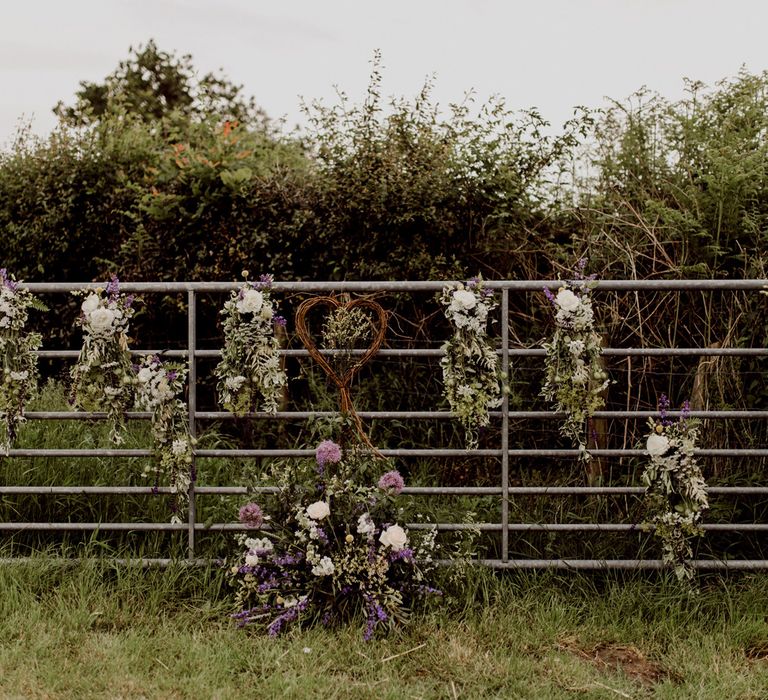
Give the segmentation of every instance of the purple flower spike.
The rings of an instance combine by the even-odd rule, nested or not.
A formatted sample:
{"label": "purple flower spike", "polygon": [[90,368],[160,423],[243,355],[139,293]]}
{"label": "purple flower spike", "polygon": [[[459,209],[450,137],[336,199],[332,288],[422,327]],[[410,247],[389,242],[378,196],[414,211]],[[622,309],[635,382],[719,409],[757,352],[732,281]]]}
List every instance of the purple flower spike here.
{"label": "purple flower spike", "polygon": [[405,486],[403,478],[397,470],[393,470],[382,475],[378,482],[378,486],[381,490],[398,494],[402,491]]}
{"label": "purple flower spike", "polygon": [[113,274],[110,279],[106,286],[106,291],[108,295],[112,300],[116,299],[119,293],[119,278]]}
{"label": "purple flower spike", "polygon": [[324,440],[316,447],[316,459],[318,466],[321,470],[328,464],[337,464],[341,459],[341,449],[338,444],[330,440]]}
{"label": "purple flower spike", "polygon": [[547,287],[543,287],[543,291],[547,299],[555,306],[557,306],[555,295]]}
{"label": "purple flower spike", "polygon": [[671,421],[669,419],[667,414],[670,407],[670,402],[668,398],[665,394],[661,394],[658,401],[658,407],[661,421],[662,425],[666,426],[671,425]]}
{"label": "purple flower spike", "polygon": [[263,513],[259,505],[253,502],[251,502],[241,507],[239,511],[239,521],[249,528],[256,529],[260,528],[263,524],[264,520]]}

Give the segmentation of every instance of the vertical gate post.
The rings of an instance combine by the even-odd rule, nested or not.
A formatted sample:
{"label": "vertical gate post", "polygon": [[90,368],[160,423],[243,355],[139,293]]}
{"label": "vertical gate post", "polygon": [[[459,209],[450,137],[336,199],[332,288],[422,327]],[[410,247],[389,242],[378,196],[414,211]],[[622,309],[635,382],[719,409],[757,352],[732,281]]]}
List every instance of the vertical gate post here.
{"label": "vertical gate post", "polygon": [[506,287],[502,289],[501,316],[502,374],[502,403],[501,448],[502,452],[501,485],[501,508],[502,542],[501,560],[504,562],[508,561],[509,551],[509,403],[509,383],[508,378],[509,364],[509,291]]}
{"label": "vertical gate post", "polygon": [[[196,413],[197,409],[196,392],[197,378],[196,355],[196,298],[194,289],[189,289],[188,294],[188,336],[187,340],[188,356],[188,417],[190,434],[193,439],[197,437],[196,424]],[[188,558],[191,560],[195,558],[195,535],[196,513],[195,486],[197,475],[197,469],[196,448],[193,447],[192,462],[190,466],[191,476],[188,493]]]}

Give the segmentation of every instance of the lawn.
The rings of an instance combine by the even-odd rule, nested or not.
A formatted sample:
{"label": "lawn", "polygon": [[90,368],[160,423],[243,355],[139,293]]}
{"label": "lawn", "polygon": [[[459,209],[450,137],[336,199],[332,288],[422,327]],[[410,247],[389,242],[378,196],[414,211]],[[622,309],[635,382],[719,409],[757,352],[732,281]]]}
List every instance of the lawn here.
{"label": "lawn", "polygon": [[254,629],[238,630],[230,620],[231,602],[218,572],[177,568],[165,571],[118,568],[102,563],[62,566],[42,557],[30,563],[5,565],[0,572],[0,696],[31,698],[580,698],[703,698],[740,700],[768,698],[768,585],[761,575],[702,578],[700,592],[690,594],[666,577],[610,574],[570,575],[476,572],[460,596],[448,596],[443,605],[415,614],[410,625],[397,635],[364,644],[361,625],[338,629],[294,630],[274,641]]}

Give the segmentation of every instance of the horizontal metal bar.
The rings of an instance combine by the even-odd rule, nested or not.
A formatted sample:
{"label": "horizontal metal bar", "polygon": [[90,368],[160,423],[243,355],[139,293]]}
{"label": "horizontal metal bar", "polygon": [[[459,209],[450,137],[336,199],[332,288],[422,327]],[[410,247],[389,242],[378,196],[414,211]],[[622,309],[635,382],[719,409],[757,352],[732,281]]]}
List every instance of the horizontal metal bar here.
{"label": "horizontal metal bar", "polygon": [[[227,411],[198,411],[194,414],[197,419],[214,420],[263,420],[304,420],[312,418],[339,416],[339,411],[285,411],[272,413],[260,412],[249,413],[244,416],[237,416]],[[357,411],[360,417],[366,419],[403,420],[414,419],[454,419],[458,415],[449,411]],[[30,420],[105,420],[109,414],[101,412],[64,411],[27,411],[24,417]],[[732,411],[689,411],[688,416],[692,418],[737,420],[738,419],[755,419],[768,420],[768,410],[734,410]],[[598,411],[593,414],[593,418],[623,419],[639,419],[655,418],[659,415],[657,411],[617,411]],[[549,411],[509,411],[510,419],[535,419],[560,420],[565,415],[561,412]],[[152,414],[148,412],[126,412],[125,417],[130,420],[149,420]],[[668,418],[681,417],[682,411],[667,411]],[[501,418],[501,411],[490,411],[488,415],[492,418]]]}
{"label": "horizontal metal bar", "polygon": [[[10,449],[8,457],[66,457],[75,458],[108,457],[136,458],[153,456],[152,449],[103,449]],[[196,456],[202,458],[269,458],[283,457],[306,458],[314,457],[316,451],[312,449],[210,449],[194,451]],[[417,449],[401,448],[403,449],[382,449],[378,451],[385,457],[501,457],[502,451],[498,449],[451,449],[447,448]],[[694,455],[704,457],[768,457],[768,448],[745,448],[743,449],[694,449]],[[576,449],[512,449],[508,451],[510,457],[539,457],[556,458],[577,457],[580,452]],[[648,456],[643,449],[596,449],[589,451],[593,456],[615,457]]]}
{"label": "horizontal metal bar", "polygon": [[[658,348],[603,348],[600,355],[621,357],[636,356],[668,357],[675,356],[734,356],[757,357],[768,356],[768,348],[700,348],[696,347]],[[382,348],[375,355],[380,358],[399,357],[442,357],[444,353],[443,349],[427,348],[397,349]],[[75,359],[79,356],[79,350],[37,350],[36,355],[41,358]],[[130,354],[137,356],[161,354],[165,357],[178,358],[185,358],[188,354],[187,350],[159,351],[132,349]],[[509,357],[545,357],[546,351],[540,348],[509,348]],[[196,358],[221,358],[221,350],[216,349],[196,350],[194,354]],[[286,357],[309,357],[309,351],[302,349],[280,349],[279,354]],[[344,354],[343,351],[329,350],[321,350],[319,354],[331,356]],[[353,357],[362,356],[367,350],[354,350],[346,354]],[[501,356],[501,349],[497,349],[496,354]]]}
{"label": "horizontal metal bar", "polygon": [[[149,495],[174,493],[169,487],[137,486],[74,486],[0,485],[0,494],[45,495],[78,495],[82,494],[103,495]],[[512,496],[563,496],[644,495],[645,487],[588,487],[566,486],[516,487],[510,486],[507,491]],[[406,487],[402,491],[402,495],[425,496],[429,495],[454,496],[496,496],[502,493],[501,487],[452,486],[448,487]],[[253,487],[237,486],[197,486],[196,493],[202,495],[230,495],[273,494],[279,492],[279,488],[272,486]],[[768,495],[768,486],[708,486],[707,491],[708,495]]]}
{"label": "horizontal metal bar", "polygon": [[[385,457],[500,457],[503,452],[498,449],[450,449],[446,448],[424,449],[402,449],[382,449],[378,451]],[[225,450],[213,449],[196,451],[196,456],[204,458],[231,457],[247,458],[252,457],[314,457],[315,451],[311,449],[235,449]],[[696,456],[739,457],[768,457],[768,448],[745,448],[743,449],[698,449],[693,452]],[[508,451],[511,457],[578,457],[579,449],[562,448],[564,449],[512,449]],[[596,457],[602,456],[609,457],[648,456],[644,449],[592,449],[589,453]]]}
{"label": "horizontal metal bar", "polygon": [[[0,522],[0,531],[184,531],[188,529],[188,524],[156,523],[139,522],[135,523],[112,522],[102,523],[60,522],[55,523],[35,522]],[[508,528],[510,532],[642,532],[643,528],[639,524],[617,523],[509,523]],[[420,523],[406,523],[407,528],[413,530],[466,531],[501,532],[502,523]],[[745,523],[709,524],[705,523],[701,527],[707,531],[730,532],[768,532],[768,523]],[[195,531],[248,531],[247,527],[237,521],[224,523],[195,523]]]}
{"label": "horizontal metal bar", "polygon": [[[755,290],[768,289],[768,279],[718,279],[678,280],[597,280],[592,283],[596,289],[611,291],[678,291]],[[456,284],[453,280],[441,281],[316,281],[274,282],[272,289],[279,292],[405,292],[429,292],[440,291],[447,285]],[[231,282],[137,282],[121,281],[121,292],[153,292],[162,293],[195,291],[200,292],[228,292],[239,288],[241,283]],[[562,286],[564,280],[486,280],[483,285],[491,289],[506,289],[514,291],[542,291],[544,287],[555,288]],[[45,283],[23,282],[20,286],[35,293],[61,293],[89,289],[104,288],[106,283],[85,282],[81,283]]]}
{"label": "horizontal metal bar", "polygon": [[148,457],[153,455],[153,451],[148,449],[94,449],[90,450],[86,449],[10,449],[8,457],[65,457],[78,458],[101,457]]}
{"label": "horizontal metal bar", "polygon": [[[662,570],[669,567],[661,560],[615,559],[611,560],[601,559],[511,559],[507,561],[492,559],[470,560],[470,563],[497,569],[547,569],[570,570],[598,570],[621,569],[637,570],[641,569]],[[687,562],[695,569],[703,571],[744,570],[768,570],[768,560],[691,560]],[[438,560],[436,564],[449,566],[455,563],[451,560]]]}
{"label": "horizontal metal bar", "polygon": [[[662,570],[668,566],[661,560],[551,559],[512,559],[505,561],[495,559],[465,560],[474,565],[500,569],[530,569],[590,570],[631,569]],[[144,568],[191,567],[221,567],[224,562],[220,559],[194,558],[190,559],[150,558],[101,558],[23,557],[0,557],[0,565],[48,565],[77,566],[85,564],[93,564],[140,567]],[[690,560],[692,568],[703,571],[744,570],[768,570],[768,560]],[[441,559],[433,562],[440,566],[454,566],[457,561]]]}

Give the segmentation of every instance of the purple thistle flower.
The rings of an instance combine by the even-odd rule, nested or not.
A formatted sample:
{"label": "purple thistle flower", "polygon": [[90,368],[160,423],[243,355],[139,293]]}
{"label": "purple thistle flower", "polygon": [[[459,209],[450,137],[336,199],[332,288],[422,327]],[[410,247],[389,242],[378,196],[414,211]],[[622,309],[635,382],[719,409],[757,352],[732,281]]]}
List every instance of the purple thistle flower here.
{"label": "purple thistle flower", "polygon": [[321,471],[328,464],[335,464],[339,462],[342,456],[340,446],[331,440],[324,440],[316,447],[316,461]]}
{"label": "purple thistle flower", "polygon": [[252,502],[242,506],[239,510],[238,518],[240,522],[249,528],[258,529],[263,525],[264,519],[262,510],[258,504]]}
{"label": "purple thistle flower", "polygon": [[178,372],[175,370],[171,370],[167,372],[166,376],[169,381],[174,381],[176,380],[178,376]]}
{"label": "purple thistle flower", "polygon": [[275,315],[274,317],[273,315],[273,323],[278,326],[284,327],[287,325],[287,321],[284,317],[279,315]]}
{"label": "purple thistle flower", "polygon": [[405,486],[403,478],[397,470],[392,470],[382,475],[378,482],[378,486],[381,490],[394,493],[396,495],[400,493]]}

